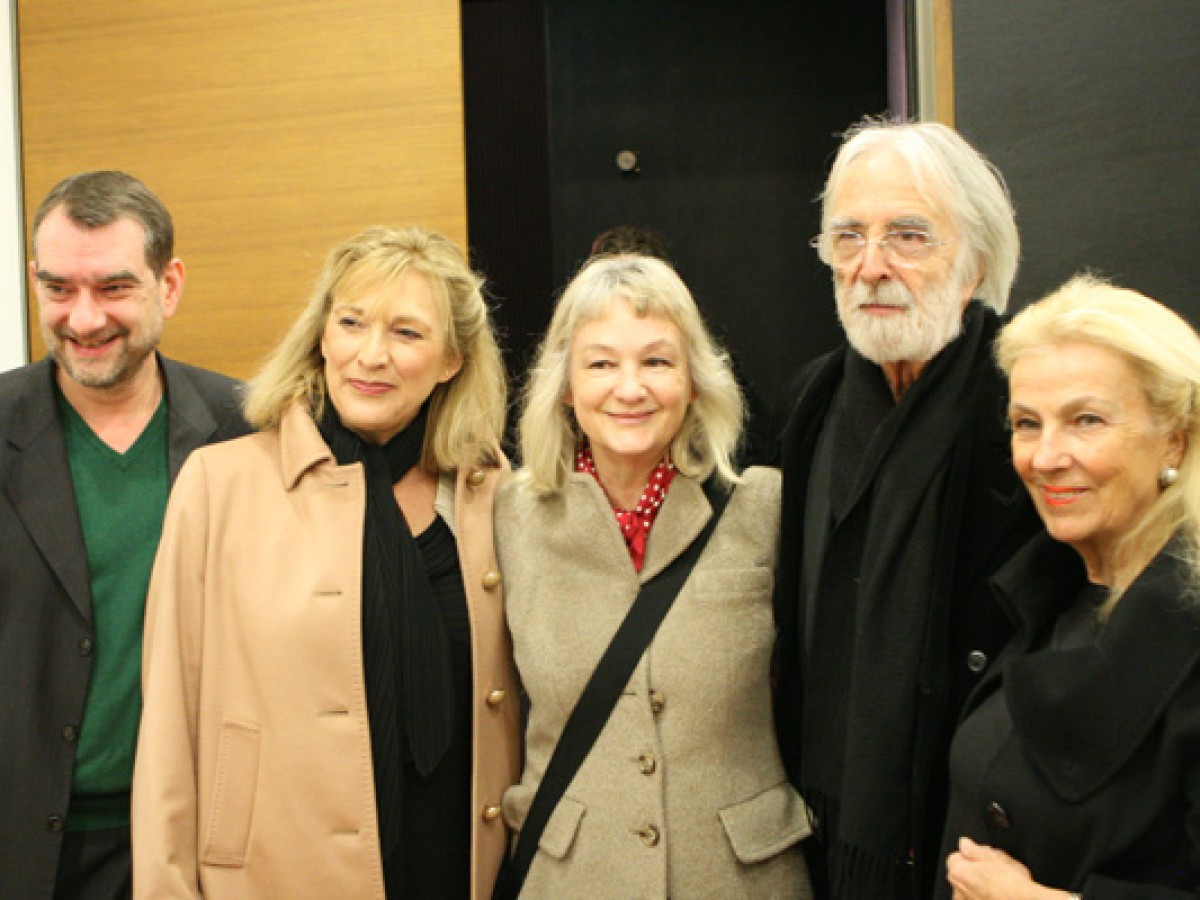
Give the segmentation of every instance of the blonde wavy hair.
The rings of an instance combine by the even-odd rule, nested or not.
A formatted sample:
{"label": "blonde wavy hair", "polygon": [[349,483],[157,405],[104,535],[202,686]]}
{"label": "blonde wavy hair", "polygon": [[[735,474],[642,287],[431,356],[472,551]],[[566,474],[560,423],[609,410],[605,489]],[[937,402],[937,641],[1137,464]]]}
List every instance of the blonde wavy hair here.
{"label": "blonde wavy hair", "polygon": [[1119,540],[1116,549],[1119,571],[1126,574],[1116,580],[1106,612],[1124,590],[1177,531],[1183,540],[1195,582],[1200,582],[1200,462],[1196,450],[1200,445],[1200,338],[1188,323],[1169,308],[1133,290],[1121,288],[1089,274],[1074,277],[1056,291],[1020,312],[1001,332],[996,343],[996,359],[1007,376],[1017,361],[1030,352],[1069,343],[1081,343],[1107,348],[1127,360],[1148,403],[1154,423],[1163,435],[1179,432],[1185,439],[1176,482],[1164,488],[1137,525]]}
{"label": "blonde wavy hair", "polygon": [[670,447],[671,458],[681,473],[702,480],[714,472],[728,485],[740,481],[731,461],[741,434],[744,411],[743,399],[732,372],[729,357],[713,340],[687,287],[671,267],[660,260],[638,255],[598,256],[585,264],[560,297],[525,386],[518,425],[519,441],[523,467],[519,477],[539,495],[559,492],[573,468],[574,451],[582,435],[566,400],[569,382],[571,344],[580,327],[605,316],[616,303],[626,302],[638,317],[655,316],[671,322],[680,330],[695,396]]}
{"label": "blonde wavy hair", "polygon": [[462,367],[453,378],[435,387],[429,402],[429,415],[421,465],[430,475],[491,459],[503,429],[507,398],[505,371],[482,291],[483,280],[471,270],[461,250],[444,235],[416,226],[402,228],[370,227],[333,247],[303,311],[248,384],[243,413],[251,424],[260,429],[277,428],[286,408],[298,402],[318,421],[323,413],[327,395],[321,341],[334,301],[343,302],[382,286],[392,285],[409,272],[425,277],[447,323],[446,349],[462,358]]}

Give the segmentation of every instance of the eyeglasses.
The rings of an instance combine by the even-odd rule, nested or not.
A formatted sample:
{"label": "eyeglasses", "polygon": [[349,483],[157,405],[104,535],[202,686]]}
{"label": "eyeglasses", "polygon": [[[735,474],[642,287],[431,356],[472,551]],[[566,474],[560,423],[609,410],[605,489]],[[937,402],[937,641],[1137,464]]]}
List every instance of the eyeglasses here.
{"label": "eyeglasses", "polygon": [[[911,265],[928,258],[936,248],[948,244],[947,240],[935,240],[928,231],[907,228],[890,230],[874,241],[896,265]],[[812,237],[808,244],[818,251],[826,261],[835,264],[847,264],[858,258],[870,241],[862,232],[851,229],[837,229]]]}

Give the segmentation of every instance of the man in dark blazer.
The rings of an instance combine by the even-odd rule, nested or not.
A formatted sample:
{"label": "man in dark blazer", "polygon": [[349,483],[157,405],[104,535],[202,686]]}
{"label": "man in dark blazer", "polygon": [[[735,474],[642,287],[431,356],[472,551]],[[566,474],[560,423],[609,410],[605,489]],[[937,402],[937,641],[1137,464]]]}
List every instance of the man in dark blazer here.
{"label": "man in dark blazer", "polygon": [[814,837],[807,846],[817,895],[847,900],[914,900],[930,896],[945,809],[945,765],[953,725],[967,693],[1005,642],[1009,627],[987,590],[987,578],[1040,526],[1009,459],[1003,380],[992,359],[992,345],[1017,267],[1019,243],[1011,202],[999,174],[953,130],[941,125],[865,123],[849,132],[835,160],[823,197],[822,234],[812,242],[833,272],[836,302],[848,344],[808,365],[792,385],[779,444],[783,494],[777,609],[779,632],[776,723],[788,772],[814,813]]}
{"label": "man in dark blazer", "polygon": [[164,320],[174,314],[184,285],[185,267],[174,255],[172,218],[157,197],[137,180],[120,172],[88,172],[66,179],[52,190],[35,214],[32,277],[48,358],[0,376],[0,712],[0,898],[113,898],[130,896],[129,791],[140,701],[141,626],[145,593],[170,484],[188,454],[198,446],[244,433],[236,381],[164,358],[156,351]]}

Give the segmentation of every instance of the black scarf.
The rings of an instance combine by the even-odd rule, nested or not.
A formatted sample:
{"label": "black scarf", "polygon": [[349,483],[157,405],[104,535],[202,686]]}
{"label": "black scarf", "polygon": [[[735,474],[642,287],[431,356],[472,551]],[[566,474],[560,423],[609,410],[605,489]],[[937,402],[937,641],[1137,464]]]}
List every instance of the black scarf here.
{"label": "black scarf", "polygon": [[363,463],[367,480],[362,562],[362,614],[363,656],[381,847],[385,859],[399,848],[404,767],[409,758],[420,776],[427,776],[437,765],[449,746],[452,727],[452,703],[450,650],[442,619],[418,546],[395,499],[392,486],[420,460],[427,419],[427,406],[422,408],[414,422],[383,446],[371,445],[343,425],[330,403],[318,428],[340,465]]}
{"label": "black scarf", "polygon": [[805,572],[809,612],[801,626],[808,651],[804,662],[805,706],[801,752],[803,793],[815,812],[827,854],[833,896],[841,898],[912,896],[910,859],[913,844],[913,749],[918,731],[917,698],[930,641],[941,648],[940,638],[930,634],[932,603],[946,601],[955,517],[947,508],[950,470],[963,423],[969,421],[973,369],[983,348],[983,315],[972,303],[964,320],[965,333],[935,358],[897,404],[891,407],[881,369],[850,351],[843,380],[822,437],[810,489],[825,492],[821,504],[828,518],[822,528],[810,528],[804,560],[820,559],[819,572]]}

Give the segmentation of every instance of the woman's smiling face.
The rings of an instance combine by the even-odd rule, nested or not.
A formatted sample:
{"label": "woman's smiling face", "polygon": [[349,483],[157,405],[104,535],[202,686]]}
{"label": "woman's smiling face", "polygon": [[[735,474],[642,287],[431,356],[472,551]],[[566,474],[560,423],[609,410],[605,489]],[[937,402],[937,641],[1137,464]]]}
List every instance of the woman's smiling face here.
{"label": "woman's smiling face", "polygon": [[1158,479],[1164,467],[1180,465],[1183,446],[1181,434],[1164,431],[1155,420],[1136,370],[1124,356],[1104,346],[1075,342],[1046,347],[1021,355],[1011,368],[1009,414],[1014,465],[1025,483],[1051,536],[1074,547],[1082,556],[1092,577],[1110,572],[1115,544],[1136,527],[1161,492]]}
{"label": "woman's smiling face", "polygon": [[455,376],[462,362],[446,349],[447,322],[426,277],[409,271],[393,282],[385,282],[343,298],[335,296],[321,341],[328,397],[345,426],[366,440],[382,446],[411,423],[436,386]]}
{"label": "woman's smiling face", "polygon": [[641,468],[649,475],[681,428],[693,393],[682,332],[671,320],[655,315],[637,316],[626,300],[616,299],[606,315],[580,326],[571,343],[567,402],[573,407],[579,426],[588,439],[601,481],[606,470]]}

